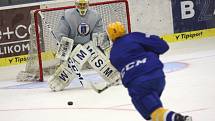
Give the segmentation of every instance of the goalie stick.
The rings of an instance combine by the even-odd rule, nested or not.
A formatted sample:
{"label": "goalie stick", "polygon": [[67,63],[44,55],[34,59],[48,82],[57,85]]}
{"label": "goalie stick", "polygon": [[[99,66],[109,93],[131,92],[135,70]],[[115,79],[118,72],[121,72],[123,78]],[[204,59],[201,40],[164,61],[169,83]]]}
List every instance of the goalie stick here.
{"label": "goalie stick", "polygon": [[[59,40],[57,38],[54,32],[46,20],[46,19],[43,15],[41,11],[38,12],[41,17],[43,22],[47,27],[50,33],[53,35],[54,39],[58,40],[57,41],[57,45],[61,46],[60,45]],[[78,77],[83,88],[83,86],[84,86],[82,81],[85,79],[83,77],[74,63],[73,59],[71,59],[71,65],[70,65],[75,73]]]}
{"label": "goalie stick", "polygon": [[[83,88],[83,86],[84,86],[82,81],[84,80],[83,76],[82,75],[79,71],[74,62],[72,58],[71,60],[71,66],[73,70],[78,77]],[[42,19],[44,23],[47,27],[49,31],[57,41],[57,45],[59,45],[59,41],[56,36],[54,32],[50,26],[41,12],[40,10],[39,12],[38,12]]]}
{"label": "goalie stick", "polygon": [[[80,44],[76,46],[76,48],[72,51],[75,52],[70,55],[72,57],[68,59],[70,66],[74,72],[78,77],[81,83],[82,82],[83,82],[84,78],[82,75],[82,73],[78,70],[81,69],[77,67],[80,67],[76,65],[75,62],[76,61],[77,63],[79,59],[80,63],[78,64],[83,63],[82,61],[88,58],[89,60],[89,57],[93,58],[96,60],[100,60],[101,62],[101,58],[99,59],[94,57],[96,56],[94,55],[93,57],[91,50],[92,49],[89,49],[89,46],[93,46],[93,47],[95,46],[91,43],[93,42],[89,42],[88,44],[84,46],[80,45]],[[111,81],[109,81],[110,78],[113,78],[108,76],[109,78],[104,78],[104,75],[101,75],[101,73],[99,73],[103,78],[104,79],[108,82],[110,82],[108,84],[104,86],[103,84],[102,88],[100,84],[96,84],[91,81],[84,81],[87,82],[92,88],[92,89],[98,93],[100,93],[107,89],[113,85],[116,85],[117,84],[119,80],[117,80],[113,82],[113,80]],[[76,55],[80,55],[76,53],[80,51],[81,52],[88,53],[83,56],[80,57],[84,57],[82,58],[80,58],[78,56],[73,56]],[[97,63],[93,63],[93,65],[91,65],[92,63],[92,61],[88,60],[89,64],[96,69],[98,69],[93,66],[95,64]],[[115,73],[112,73],[112,69],[108,68],[107,69],[105,72],[107,73],[108,69],[113,75]],[[83,87],[85,87],[84,83],[81,84],[83,84]],[[96,50],[93,53],[95,54]],[[100,56],[98,56],[95,57],[99,57]],[[87,47],[88,49],[86,49]],[[78,57],[77,59],[76,57]],[[106,80],[108,79],[108,81]],[[89,50],[89,53],[88,52]],[[108,74],[109,76],[109,73]]]}
{"label": "goalie stick", "polygon": [[72,58],[69,58],[70,63],[71,61],[70,65],[78,78],[79,78],[79,81],[82,86],[83,88],[84,86],[82,81],[84,80],[84,79],[82,75],[79,71]]}
{"label": "goalie stick", "polygon": [[38,13],[40,16],[43,22],[47,27],[49,31],[57,41],[57,44],[59,44],[59,41],[56,36],[54,32],[46,20],[46,19],[43,15],[41,11],[38,12]]}
{"label": "goalie stick", "polygon": [[[81,85],[83,86],[81,87],[84,87],[83,80],[84,82],[84,78],[75,64],[72,58],[71,61],[71,65],[70,65],[75,73],[78,77]],[[117,80],[116,82],[110,83],[101,89],[97,88],[95,84],[92,83],[94,82],[88,81],[90,84],[93,90],[97,92],[98,93],[100,93],[104,91],[110,87],[114,85],[119,81]],[[47,27],[49,31],[57,41],[57,45],[59,45],[59,41],[56,36],[54,32],[46,20],[46,19],[43,15],[41,11],[38,12],[41,17],[41,18],[43,21],[43,22]]]}
{"label": "goalie stick", "polygon": [[98,93],[101,93],[106,90],[110,87],[115,85],[118,84],[119,80],[116,80],[116,82],[110,83],[106,85],[106,86],[101,89],[96,88],[93,84],[91,85],[94,90]]}
{"label": "goalie stick", "polygon": [[[83,76],[75,64],[73,60],[74,59],[70,59],[71,64],[70,62],[71,65],[70,65],[75,73],[78,77],[82,86],[83,88],[84,86],[84,85],[82,81],[83,81],[87,82],[83,79],[85,78]],[[119,81],[117,80],[116,82],[112,83],[111,83],[107,85],[101,89],[97,88],[95,84],[92,83],[94,82],[88,81],[93,90],[97,92],[98,93],[100,93],[104,91],[110,87],[114,85]]]}
{"label": "goalie stick", "polygon": [[101,86],[96,86],[96,88],[93,84],[92,87],[96,92],[100,93],[112,86],[117,84],[119,80],[119,74],[117,70],[113,67],[109,61],[109,58],[104,55],[101,50],[97,47],[96,47],[92,41],[91,41],[84,45],[91,54],[91,56],[88,60],[89,63],[96,72],[107,82],[107,84],[105,87],[104,84],[101,88]]}
{"label": "goalie stick", "polygon": [[[73,60],[74,59],[70,59],[70,60],[71,64],[70,62],[71,65],[70,65],[75,73],[78,77],[83,88],[84,86],[84,85],[82,81],[88,82],[84,80],[84,78],[79,70],[75,64]],[[115,84],[117,84],[115,83],[119,81],[117,80],[116,82],[112,83],[111,83],[107,85],[101,89],[99,89],[95,86],[96,85],[92,83],[94,82],[88,81],[93,90],[97,92],[98,93],[100,93],[107,89]]]}
{"label": "goalie stick", "polygon": [[[40,16],[43,22],[47,27],[49,31],[52,35],[54,39],[55,39],[57,43],[56,42],[57,46],[59,46],[60,46],[60,40],[58,40],[55,34],[55,33],[48,22],[47,22],[45,17],[43,15],[41,11],[38,12],[38,13]],[[58,48],[57,52],[58,50],[59,52],[61,48],[59,47]],[[53,53],[54,57],[56,54],[57,53]],[[63,38],[63,37],[62,36],[62,38]]]}

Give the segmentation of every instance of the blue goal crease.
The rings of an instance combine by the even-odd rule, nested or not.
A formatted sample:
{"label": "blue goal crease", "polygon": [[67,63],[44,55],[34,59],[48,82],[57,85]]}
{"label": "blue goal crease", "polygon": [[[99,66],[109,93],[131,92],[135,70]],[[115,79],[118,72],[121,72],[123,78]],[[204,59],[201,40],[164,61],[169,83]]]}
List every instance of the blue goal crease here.
{"label": "blue goal crease", "polygon": [[[23,84],[14,85],[10,86],[2,87],[0,89],[27,89],[44,88],[48,88],[48,86],[47,81],[43,81],[45,82],[34,82]],[[167,73],[175,72],[183,69],[187,67],[188,65],[189,64],[178,62],[166,62],[168,63],[164,63],[164,72]],[[87,79],[93,79],[92,81],[96,83],[97,82],[105,81],[99,76],[97,75],[99,74],[87,74],[89,75],[85,75],[83,76]],[[78,87],[80,87],[80,83],[78,79],[76,79],[72,81],[70,85],[71,88]]]}

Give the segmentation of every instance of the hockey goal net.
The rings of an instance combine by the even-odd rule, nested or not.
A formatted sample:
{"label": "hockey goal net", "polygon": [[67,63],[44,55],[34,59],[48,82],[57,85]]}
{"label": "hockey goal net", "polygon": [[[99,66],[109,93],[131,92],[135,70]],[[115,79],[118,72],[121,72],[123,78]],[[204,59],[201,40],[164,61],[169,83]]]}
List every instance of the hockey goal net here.
{"label": "hockey goal net", "polygon": [[[44,81],[44,75],[49,75],[54,73],[56,68],[56,66],[59,62],[55,59],[54,54],[57,48],[55,39],[50,31],[51,28],[51,30],[55,30],[58,24],[61,17],[66,9],[73,9],[76,7],[74,6],[68,6],[64,7],[50,8],[42,9],[38,9],[31,12],[32,17],[31,18],[31,22],[30,45],[30,49],[28,55],[28,60],[25,67],[25,70],[18,73],[17,77],[17,81]],[[97,10],[97,12],[101,15],[104,25],[104,30],[108,24],[115,21],[119,21],[123,23],[127,29],[127,32],[130,32],[130,21],[128,4],[127,0],[118,0],[116,1],[112,1],[100,2],[90,3],[90,8],[93,9]]]}

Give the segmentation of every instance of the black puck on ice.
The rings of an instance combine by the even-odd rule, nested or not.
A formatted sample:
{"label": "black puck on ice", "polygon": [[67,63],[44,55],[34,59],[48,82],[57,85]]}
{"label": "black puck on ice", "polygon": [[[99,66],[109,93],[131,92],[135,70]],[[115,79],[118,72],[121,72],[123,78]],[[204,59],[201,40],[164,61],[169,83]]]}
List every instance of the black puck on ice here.
{"label": "black puck on ice", "polygon": [[72,101],[68,101],[67,105],[68,104],[69,105],[73,105],[73,102]]}

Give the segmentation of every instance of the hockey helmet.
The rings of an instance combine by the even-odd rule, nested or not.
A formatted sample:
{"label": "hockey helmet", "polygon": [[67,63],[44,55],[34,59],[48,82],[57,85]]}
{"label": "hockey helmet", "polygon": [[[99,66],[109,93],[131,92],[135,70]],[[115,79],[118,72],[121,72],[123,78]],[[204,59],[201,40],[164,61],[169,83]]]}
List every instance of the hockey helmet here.
{"label": "hockey helmet", "polygon": [[75,3],[75,5],[80,15],[83,16],[85,15],[88,9],[89,5],[89,0],[76,0]]}
{"label": "hockey helmet", "polygon": [[112,41],[114,42],[116,39],[124,35],[125,33],[125,29],[124,25],[120,22],[116,21],[118,22],[110,23],[107,27],[107,32],[108,36],[111,40]]}

